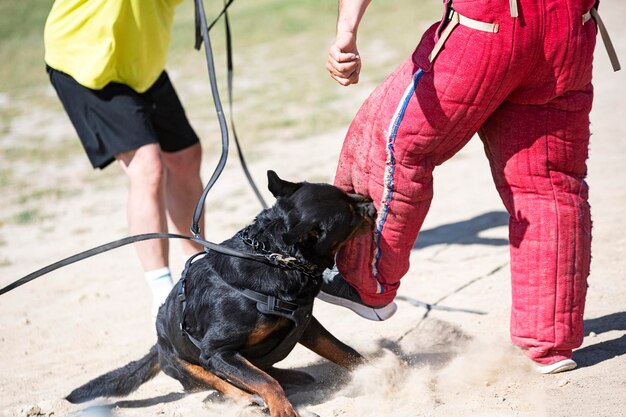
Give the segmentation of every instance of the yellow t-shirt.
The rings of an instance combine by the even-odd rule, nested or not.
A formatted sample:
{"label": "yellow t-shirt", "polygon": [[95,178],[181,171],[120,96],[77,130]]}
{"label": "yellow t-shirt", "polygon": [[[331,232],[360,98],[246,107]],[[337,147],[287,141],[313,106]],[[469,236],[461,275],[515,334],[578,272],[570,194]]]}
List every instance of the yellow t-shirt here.
{"label": "yellow t-shirt", "polygon": [[110,82],[124,83],[140,93],[144,92],[153,84],[164,69],[170,42],[170,35],[175,6],[183,0],[56,0],[47,19],[44,32],[45,52],[45,61],[50,67],[69,74],[80,84],[92,89],[101,89]]}

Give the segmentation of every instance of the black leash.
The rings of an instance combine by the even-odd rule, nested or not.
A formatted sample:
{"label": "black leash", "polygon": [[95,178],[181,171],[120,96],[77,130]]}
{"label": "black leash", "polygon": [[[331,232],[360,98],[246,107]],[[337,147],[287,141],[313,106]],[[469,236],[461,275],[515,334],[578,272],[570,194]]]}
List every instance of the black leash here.
{"label": "black leash", "polygon": [[[205,53],[212,93],[222,136],[222,155],[214,171],[197,204],[193,217],[191,231],[194,236],[189,236],[167,233],[149,233],[127,237],[99,246],[61,260],[31,273],[0,289],[0,296],[39,277],[62,267],[110,250],[136,242],[154,239],[183,239],[190,240],[202,245],[206,248],[222,254],[243,258],[283,267],[292,261],[280,254],[261,255],[242,252],[207,241],[201,238],[198,224],[202,213],[204,202],[208,193],[223,170],[227,158],[228,148],[228,131],[218,91],[211,45],[208,32],[223,14],[227,18],[227,10],[234,0],[225,1],[225,6],[218,16],[214,19],[210,26],[207,26],[203,0],[195,0],[196,40],[195,46],[198,50],[204,40],[205,46]],[[227,21],[227,36],[229,80],[229,97],[231,101],[231,123],[233,122],[232,115],[232,47],[230,37],[230,27]],[[245,163],[238,140],[235,135],[241,162],[248,179],[263,207],[268,208],[250,176]]]}
{"label": "black leash", "polygon": [[234,0],[230,0],[227,4],[225,1],[225,6],[223,10],[226,34],[227,67],[228,71],[227,75],[228,85],[229,106],[231,127],[241,165],[245,175],[254,193],[264,209],[268,207],[251,176],[246,164],[235,127],[233,103],[233,67],[232,40],[229,19],[227,9]]}
{"label": "black leash", "polygon": [[[228,8],[231,6],[234,1],[235,0],[230,0],[226,1],[226,0],[224,2],[225,6],[222,10],[214,19],[210,25],[209,23],[207,30],[210,31],[217,22],[223,15],[227,13]],[[200,43],[201,43],[200,27],[196,26],[196,45],[195,49],[199,49],[200,45],[197,40],[200,39]]]}
{"label": "black leash", "polygon": [[[200,238],[199,222],[203,209],[204,203],[209,191],[215,183],[223,170],[227,160],[229,147],[229,142],[228,129],[219,94],[215,72],[215,68],[211,44],[204,7],[203,0],[195,0],[195,17],[196,31],[195,48],[199,50],[203,41],[207,66],[213,99],[220,127],[222,142],[222,150],[220,158],[217,165],[198,202],[193,215],[191,231],[195,238]],[[231,124],[233,120],[232,113],[232,46],[230,28],[228,20],[226,24],[228,67],[228,76],[229,96],[231,103]],[[264,209],[267,207],[251,177],[248,170],[236,134],[235,136],[236,144],[242,165],[247,178],[260,201]],[[223,15],[227,18],[227,10],[234,0],[228,0],[218,18]],[[216,19],[211,25],[215,23]]]}
{"label": "black leash", "polygon": [[278,253],[273,253],[259,254],[244,252],[208,241],[201,238],[183,235],[167,233],[148,233],[128,237],[104,244],[71,256],[47,266],[29,274],[18,280],[0,289],[0,296],[39,277],[55,270],[87,258],[133,243],[146,240],[157,239],[184,239],[192,241],[202,245],[207,249],[226,255],[242,258],[288,269],[296,270],[300,268],[300,262],[295,262],[295,258],[287,257]]}

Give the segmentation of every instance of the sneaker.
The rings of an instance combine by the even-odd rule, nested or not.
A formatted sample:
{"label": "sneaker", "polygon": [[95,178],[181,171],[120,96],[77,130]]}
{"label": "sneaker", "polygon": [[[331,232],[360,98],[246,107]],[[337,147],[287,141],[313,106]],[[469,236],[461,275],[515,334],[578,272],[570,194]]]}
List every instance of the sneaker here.
{"label": "sneaker", "polygon": [[321,291],[317,297],[323,301],[347,308],[364,318],[375,321],[383,321],[388,319],[394,315],[397,310],[397,306],[394,301],[386,305],[377,307],[368,305],[363,302],[358,292],[350,285],[345,280],[338,272],[331,274],[324,273],[324,280]]}
{"label": "sneaker", "polygon": [[543,364],[535,363],[535,370],[542,374],[553,374],[568,371],[573,369],[577,367],[577,363],[571,359],[565,359],[552,364]]}

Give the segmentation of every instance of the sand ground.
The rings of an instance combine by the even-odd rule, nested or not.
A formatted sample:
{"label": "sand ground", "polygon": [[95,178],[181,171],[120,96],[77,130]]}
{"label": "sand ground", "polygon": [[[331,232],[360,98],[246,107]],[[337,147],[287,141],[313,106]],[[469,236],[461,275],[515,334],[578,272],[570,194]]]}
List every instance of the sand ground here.
{"label": "sand ground", "polygon": [[[530,364],[510,343],[508,333],[510,298],[507,216],[494,189],[480,141],[476,137],[464,150],[436,171],[435,200],[412,256],[412,268],[400,287],[399,313],[387,322],[374,323],[323,302],[316,303],[315,314],[328,329],[371,359],[371,363],[351,375],[298,346],[281,365],[310,372],[317,380],[312,386],[288,390],[289,397],[305,415],[334,416],[551,416],[626,416],[626,290],[623,279],[626,268],[626,132],[625,117],[626,72],[613,73],[603,48],[596,51],[595,91],[588,179],[593,218],[593,259],[587,301],[584,345],[574,353],[580,368],[560,375],[540,376],[533,371]],[[161,374],[127,398],[74,406],[61,399],[73,388],[98,375],[142,356],[155,341],[150,314],[150,298],[132,247],[125,247],[61,269],[0,298],[0,414],[19,417],[81,415],[144,416],[258,416],[262,411],[239,404],[203,401],[208,393],[183,394],[179,383]],[[1,224],[0,285],[4,285],[40,267],[80,251],[125,236],[125,184],[121,175],[90,173],[82,156],[68,160],[61,168],[48,165],[13,167],[40,185],[84,189],[40,208],[49,218],[33,224]],[[263,189],[266,169],[272,169],[289,180],[331,181],[345,128],[319,136],[291,141],[276,141],[254,146],[250,169]],[[207,239],[218,242],[251,221],[259,209],[233,155],[221,179],[207,200]],[[17,141],[36,130],[50,141],[72,132],[58,107],[12,123],[2,141]],[[604,1],[603,15],[622,60],[626,64],[626,29],[619,18],[626,16],[626,6]],[[173,270],[178,273],[184,260],[175,242],[172,246]],[[97,175],[112,183],[107,187],[82,185]],[[426,310],[410,300],[450,308]],[[213,154],[206,162],[203,175],[208,178],[214,162]],[[18,210],[5,204],[1,210]]]}

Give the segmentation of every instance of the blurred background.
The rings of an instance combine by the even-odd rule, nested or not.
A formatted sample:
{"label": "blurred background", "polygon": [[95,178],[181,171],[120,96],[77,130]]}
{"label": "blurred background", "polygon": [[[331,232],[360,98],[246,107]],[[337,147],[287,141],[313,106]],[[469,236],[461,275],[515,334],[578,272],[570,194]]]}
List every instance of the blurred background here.
{"label": "blurred background", "polygon": [[[424,2],[402,0],[373,2],[362,25],[360,37],[364,68],[360,84],[347,90],[337,85],[326,73],[325,62],[328,47],[333,39],[337,6],[336,0],[236,0],[230,8],[234,55],[234,108],[237,130],[250,163],[262,157],[254,146],[268,140],[296,141],[339,128],[345,129],[360,103],[377,83],[412,50],[427,23],[439,15],[438,1]],[[48,205],[72,206],[72,197],[79,197],[89,186],[101,189],[122,187],[125,180],[116,166],[100,172],[92,171],[71,125],[48,81],[44,68],[43,27],[52,2],[39,0],[0,0],[0,195],[0,249],[4,243],[3,226],[37,224],[45,228],[54,228],[54,210],[45,210]],[[204,173],[208,177],[219,155],[220,137],[203,52],[194,50],[194,6],[192,1],[184,1],[176,11],[168,70],[193,125],[202,139],[205,153]],[[222,100],[227,111],[225,39],[223,21],[212,29],[211,36]],[[222,1],[206,1],[207,20],[211,22],[223,6]],[[0,267],[12,261],[0,255]],[[258,179],[264,189],[265,178]]]}
{"label": "blurred background", "polygon": [[[403,280],[402,295],[491,313],[485,316],[433,311],[428,322],[422,309],[403,303],[396,317],[373,328],[364,321],[317,302],[315,315],[332,330],[366,353],[403,338],[409,352],[428,365],[397,373],[398,367],[389,367],[389,376],[368,379],[371,386],[354,390],[360,394],[338,395],[330,391],[320,396],[322,415],[381,415],[402,405],[396,416],[438,416],[486,415],[502,417],[586,415],[623,416],[626,343],[624,328],[626,221],[625,127],[623,123],[626,71],[613,73],[599,37],[594,67],[595,100],[591,118],[593,132],[589,172],[594,223],[594,251],[586,316],[589,330],[582,352],[581,369],[562,379],[538,379],[519,364],[522,358],[508,352],[509,286],[506,215],[494,187],[480,140],[473,140],[448,163],[437,169],[436,196],[413,254],[410,276]],[[334,82],[325,71],[326,54],[335,32],[337,0],[235,0],[230,10],[234,55],[234,108],[237,131],[255,181],[270,204],[264,171],[274,168],[285,180],[331,181],[345,130],[363,100],[413,49],[426,28],[441,17],[441,0],[373,0],[359,30],[359,50],[363,60],[360,84],[345,89]],[[125,216],[126,178],[115,163],[103,171],[93,171],[47,77],[44,66],[43,27],[53,0],[0,0],[0,287],[66,256],[128,235]],[[138,358],[153,342],[154,334],[149,311],[150,299],[134,249],[128,246],[61,269],[0,298],[0,409],[18,410],[12,416],[67,415],[68,406],[62,399],[70,388],[116,365]],[[204,147],[203,179],[206,183],[219,157],[221,140],[203,52],[194,50],[194,9],[192,0],[185,0],[177,9],[167,69]],[[207,240],[218,242],[249,222],[261,208],[247,184],[232,146],[227,168],[207,199]],[[179,388],[163,375],[134,398],[156,398],[149,409],[130,403],[119,415],[195,415],[201,401],[166,396]],[[605,1],[601,10],[623,64],[626,60],[626,35],[622,21],[626,11],[624,3]],[[228,118],[224,24],[220,21],[212,30],[211,37],[222,101]],[[209,22],[220,12],[223,1],[204,0]],[[172,247],[172,265],[175,275],[184,260],[175,241]],[[297,366],[317,360],[299,352],[289,364]],[[439,370],[458,353],[463,352],[441,381]],[[465,342],[472,338],[478,343],[468,348]],[[372,407],[371,396],[383,403]]]}

